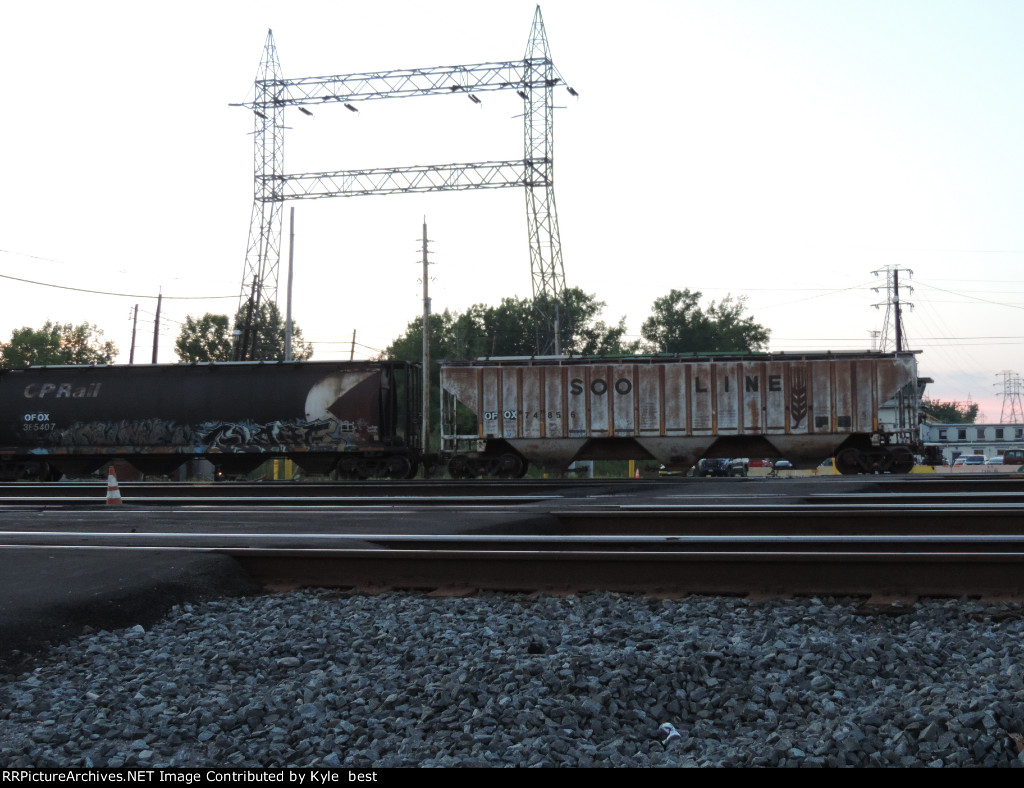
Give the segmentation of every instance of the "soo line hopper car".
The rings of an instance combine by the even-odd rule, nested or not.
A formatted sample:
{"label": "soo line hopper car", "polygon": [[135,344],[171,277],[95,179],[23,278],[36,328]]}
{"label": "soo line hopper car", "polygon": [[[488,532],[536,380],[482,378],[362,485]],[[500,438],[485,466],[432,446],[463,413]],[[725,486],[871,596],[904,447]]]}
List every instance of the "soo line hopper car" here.
{"label": "soo line hopper car", "polygon": [[569,358],[508,358],[442,364],[442,456],[455,478],[482,475],[521,476],[529,462],[550,469],[563,469],[575,460],[651,458],[669,467],[688,467],[702,457],[785,457],[797,467],[810,467],[833,455],[840,473],[910,472],[915,460],[919,392],[915,352],[748,354],[693,357],[640,357],[600,360]]}
{"label": "soo line hopper car", "polygon": [[90,474],[116,458],[127,461],[144,473],[167,474],[192,458],[206,458],[228,475],[249,472],[269,458],[290,458],[309,473],[335,473],[348,478],[386,477],[407,478],[416,474],[420,456],[417,406],[420,396],[418,367],[401,362],[246,362],[178,365],[56,366],[0,371],[0,479],[47,479]]}

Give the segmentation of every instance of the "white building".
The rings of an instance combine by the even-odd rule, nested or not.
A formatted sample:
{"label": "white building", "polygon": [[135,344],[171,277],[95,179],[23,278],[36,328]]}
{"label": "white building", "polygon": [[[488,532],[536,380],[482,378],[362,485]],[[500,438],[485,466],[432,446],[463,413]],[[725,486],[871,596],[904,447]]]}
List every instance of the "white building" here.
{"label": "white building", "polygon": [[921,437],[926,447],[935,446],[940,449],[946,463],[951,464],[959,455],[982,455],[988,458],[1002,456],[1006,450],[1012,448],[1017,449],[1024,448],[1024,425],[1018,424],[945,424],[926,422],[921,424]]}

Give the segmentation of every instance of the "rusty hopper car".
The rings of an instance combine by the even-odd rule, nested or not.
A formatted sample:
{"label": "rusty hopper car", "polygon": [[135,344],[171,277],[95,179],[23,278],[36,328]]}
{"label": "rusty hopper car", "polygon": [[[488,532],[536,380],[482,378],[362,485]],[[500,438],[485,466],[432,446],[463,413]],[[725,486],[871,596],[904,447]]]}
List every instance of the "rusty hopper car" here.
{"label": "rusty hopper car", "polygon": [[414,422],[419,393],[418,370],[405,362],[245,362],[178,365],[55,366],[0,371],[0,479],[47,479],[88,474],[114,459],[126,460],[145,473],[169,473],[191,458],[206,458],[228,475],[248,472],[268,458],[290,458],[309,473],[337,472],[344,477],[363,478],[374,475],[402,478],[414,476],[419,459],[418,431]]}
{"label": "rusty hopper car", "polygon": [[442,457],[454,477],[470,477],[478,475],[521,476],[529,462],[551,470],[561,470],[577,459],[653,459],[669,467],[688,467],[702,457],[785,457],[797,467],[810,467],[833,455],[840,472],[908,472],[914,464],[912,449],[919,395],[915,353],[853,353],[749,354],[679,357],[493,359],[442,364]]}

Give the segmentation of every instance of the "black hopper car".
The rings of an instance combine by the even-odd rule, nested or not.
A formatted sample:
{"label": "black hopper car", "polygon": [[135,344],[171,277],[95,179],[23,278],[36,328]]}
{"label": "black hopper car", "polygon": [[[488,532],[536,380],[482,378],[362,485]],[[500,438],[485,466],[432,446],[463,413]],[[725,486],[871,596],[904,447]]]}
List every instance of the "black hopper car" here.
{"label": "black hopper car", "polygon": [[418,366],[401,362],[314,362],[302,361],[156,365],[52,366],[0,371],[0,480],[49,480],[90,474],[116,459],[127,461],[145,474],[169,474],[189,459],[205,458],[228,476],[250,472],[268,459],[289,458],[310,474],[337,473],[341,478],[412,478],[420,461],[419,430],[420,379]]}

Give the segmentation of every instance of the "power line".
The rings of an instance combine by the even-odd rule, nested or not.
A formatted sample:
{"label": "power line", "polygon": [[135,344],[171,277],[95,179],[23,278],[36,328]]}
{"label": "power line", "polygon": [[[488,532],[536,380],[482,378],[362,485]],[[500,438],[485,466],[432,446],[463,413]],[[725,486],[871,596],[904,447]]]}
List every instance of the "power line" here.
{"label": "power line", "polygon": [[[78,292],[119,297],[144,298],[156,299],[160,296],[142,294],[120,293],[79,288],[25,279],[8,275],[0,274],[0,278],[12,280],[35,285]],[[188,300],[207,300],[235,298],[234,294],[230,296],[168,296],[164,295],[163,299]]]}
{"label": "power line", "polygon": [[757,307],[760,310],[768,309],[823,297],[828,295],[832,295],[862,288],[866,288],[872,282],[868,282],[844,288],[830,290],[826,292],[816,295],[770,305]]}
{"label": "power line", "polygon": [[949,290],[932,285],[918,279],[918,285],[922,285],[946,293],[957,295],[962,295],[971,300],[1011,308],[1024,309],[1024,306],[991,300],[968,295],[963,291],[958,292]]}

